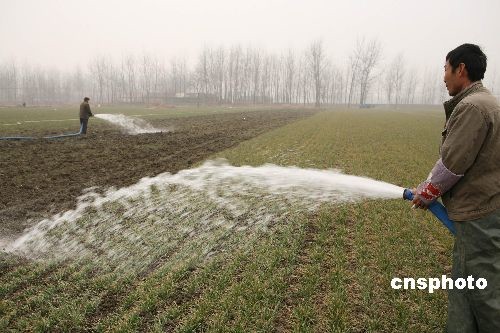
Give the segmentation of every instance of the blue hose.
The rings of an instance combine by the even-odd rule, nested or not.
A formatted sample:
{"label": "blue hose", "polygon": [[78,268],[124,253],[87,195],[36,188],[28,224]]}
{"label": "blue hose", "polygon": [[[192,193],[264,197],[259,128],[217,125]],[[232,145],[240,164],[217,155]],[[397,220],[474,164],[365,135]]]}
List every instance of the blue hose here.
{"label": "blue hose", "polygon": [[[450,232],[454,235],[456,234],[456,230],[454,224],[454,222],[449,219],[446,208],[439,202],[437,201],[433,201],[428,207],[428,208],[443,224],[443,225],[447,227]],[[405,189],[403,193],[403,199],[412,201],[414,196],[413,195],[412,191],[409,189]]]}
{"label": "blue hose", "polygon": [[[61,138],[67,137],[78,136],[82,134],[83,125],[81,125],[80,130],[78,133],[73,133],[60,135],[50,136],[46,136],[42,138],[46,139],[50,139]],[[25,137],[19,136],[17,137],[0,137],[0,140],[34,140],[38,138],[33,137]]]}
{"label": "blue hose", "polygon": [[79,129],[81,130],[77,133],[66,134],[62,135],[50,136],[42,137],[46,139],[62,138],[66,137],[77,136],[81,135],[82,128]]}
{"label": "blue hose", "polygon": [[33,140],[36,138],[32,137],[0,137],[0,140]]}

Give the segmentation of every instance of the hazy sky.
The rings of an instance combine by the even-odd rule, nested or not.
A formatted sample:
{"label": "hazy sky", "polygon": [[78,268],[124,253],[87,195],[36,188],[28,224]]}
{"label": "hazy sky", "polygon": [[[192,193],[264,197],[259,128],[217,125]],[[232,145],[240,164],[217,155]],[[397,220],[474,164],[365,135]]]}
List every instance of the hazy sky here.
{"label": "hazy sky", "polygon": [[248,45],[272,52],[289,49],[302,50],[312,41],[322,39],[333,63],[342,65],[353,48],[358,37],[378,38],[382,44],[384,60],[388,61],[401,51],[410,66],[440,68],[448,51],[465,42],[478,43],[490,59],[488,69],[500,72],[500,0],[421,0],[417,1],[373,0],[336,1],[332,0],[176,0],[144,0],[140,1],[120,0],[92,0],[88,1],[62,0],[0,0],[0,61],[15,59],[21,62],[68,69],[80,64],[84,68],[94,55],[108,55],[119,60],[122,54],[140,54],[144,52],[157,55],[167,60],[175,56],[186,57],[191,61],[203,46],[229,46],[239,43],[244,47]]}

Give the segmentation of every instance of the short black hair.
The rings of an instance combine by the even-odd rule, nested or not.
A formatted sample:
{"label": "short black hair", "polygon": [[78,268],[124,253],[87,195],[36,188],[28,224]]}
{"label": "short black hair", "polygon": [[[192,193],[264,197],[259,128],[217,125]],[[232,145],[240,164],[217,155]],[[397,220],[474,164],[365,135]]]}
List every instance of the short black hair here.
{"label": "short black hair", "polygon": [[483,80],[487,65],[487,58],[486,56],[478,45],[466,43],[459,46],[451,51],[447,54],[446,59],[452,67],[454,72],[460,63],[464,63],[468,74],[469,80],[473,81]]}
{"label": "short black hair", "polygon": [[86,97],[85,96],[84,101],[87,101],[91,99],[87,97]]}

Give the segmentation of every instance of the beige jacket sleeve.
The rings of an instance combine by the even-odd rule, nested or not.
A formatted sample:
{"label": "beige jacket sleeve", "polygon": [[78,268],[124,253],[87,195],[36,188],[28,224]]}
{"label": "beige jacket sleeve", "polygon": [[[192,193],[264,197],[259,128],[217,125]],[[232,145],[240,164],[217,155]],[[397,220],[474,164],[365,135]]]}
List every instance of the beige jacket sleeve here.
{"label": "beige jacket sleeve", "polygon": [[471,166],[474,162],[488,132],[488,126],[487,119],[475,105],[465,103],[457,106],[448,121],[444,132],[445,137],[441,147],[441,156],[443,164],[452,172],[458,175],[464,174]]}

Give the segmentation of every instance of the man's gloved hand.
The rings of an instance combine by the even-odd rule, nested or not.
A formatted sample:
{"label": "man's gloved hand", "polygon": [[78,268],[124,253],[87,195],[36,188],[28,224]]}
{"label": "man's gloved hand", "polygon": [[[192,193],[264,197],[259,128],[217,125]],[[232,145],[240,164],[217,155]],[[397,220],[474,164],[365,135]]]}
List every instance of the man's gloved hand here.
{"label": "man's gloved hand", "polygon": [[438,197],[442,195],[438,187],[437,187],[430,182],[426,181],[419,185],[416,189],[412,190],[414,197],[413,202],[414,206],[418,208],[427,209],[427,206],[437,199]]}
{"label": "man's gloved hand", "polygon": [[457,183],[463,175],[458,175],[446,168],[441,159],[439,159],[436,163],[428,177],[427,180],[422,183],[414,190],[412,190],[414,197],[413,203],[414,207],[426,209],[428,205],[435,201],[440,196],[445,193]]}

